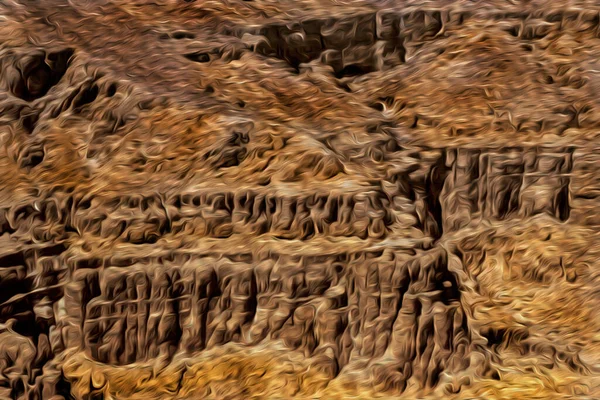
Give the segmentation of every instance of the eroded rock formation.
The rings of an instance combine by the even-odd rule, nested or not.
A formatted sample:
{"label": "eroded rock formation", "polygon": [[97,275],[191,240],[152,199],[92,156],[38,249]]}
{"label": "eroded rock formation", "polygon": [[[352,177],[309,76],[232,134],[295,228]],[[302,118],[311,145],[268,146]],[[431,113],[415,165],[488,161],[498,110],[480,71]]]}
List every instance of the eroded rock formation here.
{"label": "eroded rock formation", "polygon": [[597,242],[600,151],[597,144],[600,108],[597,60],[600,55],[600,7],[589,1],[328,2],[206,1],[10,1],[0,3],[0,397],[17,399],[282,398],[568,398],[600,397]]}

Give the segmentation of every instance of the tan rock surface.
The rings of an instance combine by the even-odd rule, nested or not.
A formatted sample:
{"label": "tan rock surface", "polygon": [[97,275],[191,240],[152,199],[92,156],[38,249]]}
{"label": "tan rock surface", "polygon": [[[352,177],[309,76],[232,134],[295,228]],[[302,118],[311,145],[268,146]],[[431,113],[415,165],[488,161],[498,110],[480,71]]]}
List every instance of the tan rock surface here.
{"label": "tan rock surface", "polygon": [[600,124],[600,7],[593,1],[314,1],[233,1],[9,0],[0,3],[0,399],[119,399],[382,398],[531,399],[600,397],[599,237],[600,147],[597,143]]}

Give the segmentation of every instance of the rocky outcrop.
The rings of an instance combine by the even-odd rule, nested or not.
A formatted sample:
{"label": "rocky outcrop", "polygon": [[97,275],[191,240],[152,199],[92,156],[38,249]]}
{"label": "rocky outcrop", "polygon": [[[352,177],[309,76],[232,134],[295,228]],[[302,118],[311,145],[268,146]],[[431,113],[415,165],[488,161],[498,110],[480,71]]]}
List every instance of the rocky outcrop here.
{"label": "rocky outcrop", "polygon": [[282,341],[287,348],[300,351],[314,360],[315,367],[325,370],[332,379],[345,368],[384,358],[386,367],[399,373],[398,386],[415,374],[425,385],[434,386],[440,373],[454,358],[457,365],[467,351],[468,337],[456,281],[447,269],[445,252],[432,250],[416,256],[406,252],[371,252],[331,257],[281,257],[251,262],[233,262],[223,259],[177,259],[172,262],[138,264],[125,268],[114,267],[100,270],[79,269],[65,291],[64,305],[67,315],[63,318],[65,346],[81,348],[92,359],[114,365],[122,365],[164,357],[171,358],[178,350],[191,354],[230,342],[256,345],[265,341]]}
{"label": "rocky outcrop", "polygon": [[21,399],[176,398],[345,398],[350,397],[471,398],[599,396],[596,302],[599,195],[597,133],[600,99],[597,94],[598,12],[592,2],[419,2],[381,3],[365,2],[274,4],[262,2],[17,1],[0,4],[0,397]]}

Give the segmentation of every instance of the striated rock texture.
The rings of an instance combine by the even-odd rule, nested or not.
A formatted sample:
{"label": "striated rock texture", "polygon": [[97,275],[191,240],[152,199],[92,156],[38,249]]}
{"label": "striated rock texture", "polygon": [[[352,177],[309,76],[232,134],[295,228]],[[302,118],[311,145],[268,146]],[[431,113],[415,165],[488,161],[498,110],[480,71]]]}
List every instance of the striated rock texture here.
{"label": "striated rock texture", "polygon": [[600,135],[600,5],[588,0],[401,1],[135,0],[8,0],[0,2],[0,399],[124,399],[395,398],[503,399],[600,398]]}

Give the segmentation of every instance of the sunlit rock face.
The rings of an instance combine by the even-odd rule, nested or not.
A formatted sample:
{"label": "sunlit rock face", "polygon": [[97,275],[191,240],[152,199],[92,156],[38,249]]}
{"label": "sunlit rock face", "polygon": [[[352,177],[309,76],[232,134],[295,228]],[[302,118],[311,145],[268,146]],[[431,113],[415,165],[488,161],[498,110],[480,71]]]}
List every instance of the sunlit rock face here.
{"label": "sunlit rock face", "polygon": [[248,1],[8,0],[0,3],[0,399],[91,399],[412,398],[493,399],[600,398],[599,236],[600,216],[600,80],[600,7],[592,1],[401,1],[392,2],[305,0],[292,2]]}

